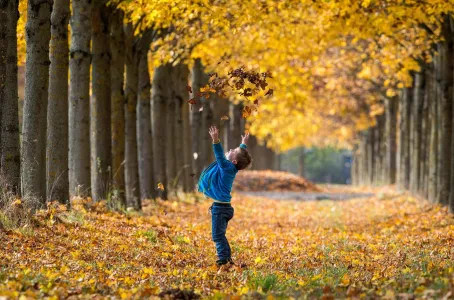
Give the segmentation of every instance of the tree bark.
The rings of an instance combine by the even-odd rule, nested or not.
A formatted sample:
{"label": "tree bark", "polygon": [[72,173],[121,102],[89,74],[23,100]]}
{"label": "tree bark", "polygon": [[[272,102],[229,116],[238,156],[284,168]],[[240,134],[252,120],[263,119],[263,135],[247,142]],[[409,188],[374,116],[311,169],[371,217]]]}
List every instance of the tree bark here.
{"label": "tree bark", "polygon": [[368,164],[368,168],[367,166],[368,174],[368,183],[369,185],[373,185],[374,181],[374,172],[375,168],[374,163],[375,163],[374,142],[373,127],[370,127],[367,131],[367,150],[368,156],[367,154]]}
{"label": "tree bark", "polygon": [[189,192],[194,190],[194,181],[192,178],[193,170],[192,163],[193,159],[192,152],[192,138],[191,134],[190,113],[190,105],[186,101],[189,97],[187,89],[189,70],[185,64],[178,76],[181,82],[181,96],[183,101],[182,108],[183,139],[184,157],[184,165],[187,166],[184,170],[184,186],[183,188],[185,192]]}
{"label": "tree bark", "polygon": [[111,61],[109,31],[109,24],[110,10],[106,5],[105,0],[95,0],[93,8],[92,23],[92,51],[93,55],[92,64],[92,95],[90,103],[90,108],[91,120],[90,124],[91,138],[91,175],[92,195],[93,201],[99,201],[107,198],[110,191],[111,163],[111,106],[110,65]]}
{"label": "tree bark", "polygon": [[134,38],[132,24],[128,23],[125,29],[125,43],[126,55],[125,59],[126,65],[126,82],[125,97],[126,101],[125,114],[125,175],[126,197],[127,206],[139,210],[141,209],[140,192],[138,168],[137,139],[137,132],[136,123],[137,113],[136,108],[137,104],[138,74],[138,64],[137,55],[134,43]]}
{"label": "tree bark", "polygon": [[442,30],[445,41],[438,44],[439,60],[438,68],[436,70],[437,80],[439,87],[441,106],[441,124],[440,133],[441,151],[439,161],[440,174],[438,180],[438,187],[437,202],[443,204],[449,204],[450,183],[451,183],[450,175],[451,168],[446,166],[451,166],[451,147],[452,125],[452,102],[453,68],[453,44],[452,33],[450,27],[449,17],[447,15],[444,21]]}
{"label": "tree bark", "polygon": [[111,25],[111,33],[110,46],[112,55],[111,72],[111,104],[112,112],[111,119],[112,163],[112,189],[115,196],[115,200],[114,207],[126,208],[125,189],[125,103],[124,84],[125,62],[125,37],[123,27],[124,12],[120,10],[115,10],[112,16]]}
{"label": "tree bark", "polygon": [[[6,78],[7,72],[6,74],[7,51],[8,41],[7,37],[8,25],[8,12],[7,7],[9,1],[4,0],[0,0],[0,103],[3,104],[5,100],[6,84]],[[0,132],[0,156],[2,153],[1,130]],[[1,121],[2,111],[3,105],[0,105],[0,123]],[[1,160],[0,162],[0,169],[1,167]]]}
{"label": "tree bark", "polygon": [[139,94],[137,110],[138,121],[137,125],[138,145],[139,177],[141,194],[141,200],[155,198],[155,192],[154,194],[155,184],[153,170],[153,146],[151,122],[151,106],[150,108],[151,98],[150,91],[151,87],[148,66],[148,61],[147,57],[149,44],[146,44],[139,52],[139,67],[138,65],[139,83],[138,87]]}
{"label": "tree bark", "polygon": [[70,20],[71,27],[70,70],[70,91],[69,120],[69,189],[70,197],[78,196],[85,197],[90,195],[91,178],[90,167],[90,130],[89,125],[90,123],[89,112],[90,69],[91,55],[90,51],[92,4],[91,0],[72,0],[72,16]]}
{"label": "tree bark", "polygon": [[[423,73],[418,73],[414,75],[413,102],[412,124],[413,138],[413,143],[411,147],[413,148],[412,157],[412,165],[410,179],[410,189],[413,193],[417,193],[419,189],[419,179],[421,170],[420,166],[420,162],[422,158],[422,153],[421,149],[422,143],[422,121],[423,117],[424,97],[425,82]],[[423,68],[421,72],[424,72]]]}
{"label": "tree bark", "polygon": [[171,81],[167,83],[169,91],[169,98],[167,104],[167,117],[165,129],[167,132],[167,170],[167,177],[169,181],[169,190],[173,189],[173,183],[176,178],[177,174],[177,164],[176,160],[177,155],[176,146],[176,129],[178,120],[176,112],[176,89],[174,81],[175,73],[177,72],[175,67],[169,67]]}
{"label": "tree bark", "polygon": [[201,63],[200,59],[196,59],[192,71],[192,76],[191,80],[192,84],[192,89],[191,98],[195,98],[196,104],[191,107],[192,110],[190,115],[191,117],[191,124],[192,146],[191,144],[193,158],[192,163],[194,175],[193,178],[195,183],[197,183],[199,176],[202,171],[203,164],[202,157],[201,153],[203,148],[202,145],[202,136],[204,133],[202,129],[202,117],[199,111],[203,104],[202,105],[201,97],[196,94],[200,89],[203,72],[203,67]]}
{"label": "tree bark", "polygon": [[241,135],[241,127],[242,109],[242,105],[240,104],[236,104],[230,103],[229,110],[230,119],[229,130],[229,142],[228,149],[233,149],[239,146],[238,138],[239,139]]}
{"label": "tree bark", "polygon": [[48,100],[49,70],[49,63],[50,22],[52,6],[52,0],[28,0],[28,5],[26,29],[26,34],[27,52],[26,57],[25,92],[23,113],[22,158],[22,187],[24,196],[33,196],[38,198],[41,203],[46,202],[46,165],[45,161],[46,151],[47,104]]}
{"label": "tree bark", "polygon": [[46,152],[47,156],[47,197],[48,201],[57,200],[64,204],[69,204],[68,160],[68,73],[69,61],[68,54],[69,50],[68,41],[68,23],[70,16],[70,0],[54,0],[54,4],[51,17],[50,67],[48,109],[47,122],[47,148]]}
{"label": "tree bark", "polygon": [[427,64],[423,74],[425,83],[423,92],[424,96],[423,112],[422,127],[421,153],[420,168],[419,184],[420,188],[420,193],[424,198],[428,199],[429,173],[430,149],[430,109],[430,104],[429,102],[432,96],[428,93],[430,93],[430,87],[429,69]]}
{"label": "tree bark", "polygon": [[438,138],[439,127],[438,106],[439,104],[437,95],[435,77],[432,68],[430,73],[429,71],[429,79],[430,87],[426,94],[426,95],[430,95],[431,99],[429,108],[430,118],[430,134],[429,155],[428,196],[429,201],[434,202],[436,201],[438,186],[437,188],[438,168]]}
{"label": "tree bark", "polygon": [[1,108],[1,147],[1,168],[6,181],[14,194],[20,194],[20,148],[18,110],[18,87],[17,78],[18,74],[17,59],[17,23],[19,15],[18,8],[18,0],[9,0],[7,7],[7,29],[6,36],[7,42],[5,71],[6,69],[6,75],[4,80],[6,89],[4,90]]}
{"label": "tree bark", "polygon": [[303,146],[301,149],[300,147],[298,158],[298,174],[299,176],[304,177],[305,175],[305,149]]}
{"label": "tree bark", "polygon": [[163,200],[167,200],[167,188],[166,159],[167,152],[166,145],[166,129],[165,131],[166,123],[167,106],[170,97],[168,84],[170,81],[170,65],[161,65],[155,69],[154,74],[152,88],[153,114],[153,149],[154,151],[156,175],[156,182],[164,185],[164,190],[160,190],[160,196]]}
{"label": "tree bark", "polygon": [[385,161],[386,165],[385,168],[387,183],[392,184],[396,183],[396,171],[397,167],[396,164],[397,142],[396,138],[397,124],[398,98],[395,97],[390,99],[388,97],[385,101],[386,109],[386,123],[385,127],[386,135],[386,148]]}
{"label": "tree bark", "polygon": [[188,93],[187,89],[188,81],[188,67],[184,64],[178,64],[172,74],[172,81],[174,93],[173,96],[176,107],[176,126],[175,135],[176,167],[178,179],[178,186],[182,186],[184,191],[187,192],[190,190],[189,186],[191,170],[190,165],[191,161],[190,156],[190,148],[191,142],[190,142],[189,119],[189,106],[186,100],[188,100]]}

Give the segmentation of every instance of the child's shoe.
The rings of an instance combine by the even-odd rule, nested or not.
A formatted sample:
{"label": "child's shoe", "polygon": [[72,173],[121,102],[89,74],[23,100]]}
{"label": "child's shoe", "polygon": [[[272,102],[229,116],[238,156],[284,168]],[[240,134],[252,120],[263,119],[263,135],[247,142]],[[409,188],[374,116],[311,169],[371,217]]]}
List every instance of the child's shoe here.
{"label": "child's shoe", "polygon": [[216,261],[216,265],[219,266],[225,265],[230,262],[228,261],[230,260],[225,259],[221,259]]}

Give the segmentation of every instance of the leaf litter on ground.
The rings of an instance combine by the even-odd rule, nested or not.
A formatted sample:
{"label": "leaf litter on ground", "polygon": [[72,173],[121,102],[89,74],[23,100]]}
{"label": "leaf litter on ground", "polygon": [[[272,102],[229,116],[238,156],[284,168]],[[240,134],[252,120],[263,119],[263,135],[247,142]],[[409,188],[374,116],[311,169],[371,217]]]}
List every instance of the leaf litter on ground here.
{"label": "leaf litter on ground", "polygon": [[239,297],[320,298],[349,298],[421,299],[450,298],[454,285],[454,262],[453,257],[454,219],[444,208],[389,190],[379,196],[345,201],[328,201],[310,202],[282,201],[242,196],[234,193],[232,202],[235,209],[235,216],[229,223],[227,233],[236,266],[220,269],[215,266],[215,248],[211,238],[211,226],[208,208],[212,203],[194,195],[188,195],[180,201],[145,201],[143,212],[112,212],[107,210],[105,202],[93,203],[86,199],[75,199],[69,211],[57,205],[51,205],[36,215],[36,224],[32,231],[10,230],[0,227],[0,295],[13,299],[21,297],[80,298],[176,298],[180,295],[207,298]]}

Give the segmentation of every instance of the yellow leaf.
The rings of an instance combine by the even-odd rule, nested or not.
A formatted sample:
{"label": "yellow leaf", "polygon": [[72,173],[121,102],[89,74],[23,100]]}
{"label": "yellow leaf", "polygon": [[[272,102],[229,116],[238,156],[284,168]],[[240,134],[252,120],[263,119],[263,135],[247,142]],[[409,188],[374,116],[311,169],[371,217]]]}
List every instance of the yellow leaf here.
{"label": "yellow leaf", "polygon": [[162,183],[158,183],[157,185],[157,189],[163,191],[164,189],[164,185]]}

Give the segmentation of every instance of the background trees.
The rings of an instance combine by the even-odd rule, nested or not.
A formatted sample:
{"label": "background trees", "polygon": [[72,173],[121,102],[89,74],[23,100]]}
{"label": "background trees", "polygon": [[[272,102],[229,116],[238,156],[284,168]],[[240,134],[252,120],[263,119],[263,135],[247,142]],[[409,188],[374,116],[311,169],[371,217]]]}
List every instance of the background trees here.
{"label": "background trees", "polygon": [[[249,130],[255,137],[251,142],[255,169],[276,168],[280,160],[276,153],[294,148],[331,145],[354,148],[353,181],[358,184],[378,184],[393,183],[444,204],[451,204],[452,168],[452,96],[453,76],[452,3],[431,1],[404,4],[381,1],[304,2],[298,1],[249,3],[244,1],[214,2],[208,7],[197,2],[175,1],[170,5],[156,1],[131,2],[73,1],[68,32],[69,3],[64,1],[30,1],[22,4],[18,35],[26,33],[26,78],[22,140],[22,172],[19,177],[17,114],[16,60],[22,61],[25,46],[16,38],[14,13],[20,5],[16,1],[0,2],[0,12],[8,17],[2,19],[3,43],[0,49],[0,76],[2,104],[1,167],[11,186],[46,201],[56,199],[61,201],[77,195],[109,200],[116,207],[130,206],[140,210],[142,198],[166,197],[170,188],[192,190],[202,169],[212,160],[210,144],[204,129],[211,123],[224,127],[224,146],[234,148],[242,131]],[[256,86],[230,72],[243,66],[242,70],[257,70],[268,79],[267,84]],[[232,88],[209,94],[215,80],[223,80],[225,74]],[[69,94],[66,87],[69,64]],[[68,33],[71,37],[70,49],[67,40]],[[26,22],[27,30],[20,27]]]}

